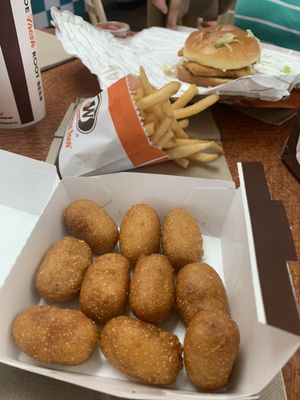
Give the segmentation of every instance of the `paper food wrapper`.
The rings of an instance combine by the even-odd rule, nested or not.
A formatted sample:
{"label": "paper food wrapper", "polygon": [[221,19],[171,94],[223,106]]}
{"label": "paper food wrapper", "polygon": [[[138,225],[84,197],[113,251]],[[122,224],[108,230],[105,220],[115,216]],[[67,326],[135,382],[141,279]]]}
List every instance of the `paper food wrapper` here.
{"label": "paper food wrapper", "polygon": [[58,170],[61,177],[91,174],[103,174],[132,169],[136,167],[166,161],[170,159],[166,153],[151,144],[146,134],[137,109],[130,94],[130,77],[124,77],[96,96],[92,98],[87,99],[75,109],[67,128],[58,158]]}
{"label": "paper food wrapper", "polygon": [[[164,28],[154,27],[144,30],[131,37],[125,39],[115,38],[111,33],[101,30],[86,22],[82,18],[67,11],[61,12],[52,7],[51,12],[53,23],[56,28],[56,35],[61,42],[66,52],[79,58],[88,69],[97,76],[102,89],[107,88],[119,79],[128,74],[137,75],[142,64],[151,82],[155,87],[161,87],[175,78],[175,67],[180,59],[177,54],[178,50],[182,48],[190,32],[175,31]],[[272,45],[262,44],[261,60],[255,66],[255,71],[254,75],[237,79],[231,82],[212,88],[199,87],[199,93],[204,94],[217,93],[221,95],[253,98],[270,101],[276,101],[290,94],[293,88],[300,85],[300,52],[282,48]],[[182,82],[182,86],[176,95],[181,95],[189,85]]]}

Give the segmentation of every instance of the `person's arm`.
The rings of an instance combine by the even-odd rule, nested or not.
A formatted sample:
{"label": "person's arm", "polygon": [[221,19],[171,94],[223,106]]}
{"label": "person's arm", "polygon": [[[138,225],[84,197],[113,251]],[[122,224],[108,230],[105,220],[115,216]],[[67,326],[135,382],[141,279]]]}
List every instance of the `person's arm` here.
{"label": "person's arm", "polygon": [[152,0],[153,3],[155,7],[159,9],[163,14],[167,14],[167,21],[166,25],[168,28],[175,29],[178,22],[184,15],[188,12],[190,4],[190,0],[170,0],[169,4],[167,6],[166,0]]}

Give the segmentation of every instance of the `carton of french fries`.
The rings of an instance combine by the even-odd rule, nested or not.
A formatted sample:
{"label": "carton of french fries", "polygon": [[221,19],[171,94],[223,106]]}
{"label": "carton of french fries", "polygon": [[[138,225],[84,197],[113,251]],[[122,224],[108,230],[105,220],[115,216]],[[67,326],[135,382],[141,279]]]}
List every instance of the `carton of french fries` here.
{"label": "carton of french fries", "polygon": [[142,66],[138,77],[128,76],[121,79],[95,97],[86,100],[76,108],[68,125],[60,151],[58,161],[58,169],[62,177],[109,173],[127,170],[141,166],[172,160],[182,168],[187,168],[191,162],[205,163],[214,161],[223,151],[222,147],[214,141],[189,138],[186,130],[189,125],[189,117],[197,114],[218,101],[219,96],[215,94],[206,97],[194,103],[189,105],[197,93],[197,86],[191,85],[176,101],[172,102],[172,98],[180,88],[180,83],[176,81],[171,82],[160,88],[154,88],[149,81]]}

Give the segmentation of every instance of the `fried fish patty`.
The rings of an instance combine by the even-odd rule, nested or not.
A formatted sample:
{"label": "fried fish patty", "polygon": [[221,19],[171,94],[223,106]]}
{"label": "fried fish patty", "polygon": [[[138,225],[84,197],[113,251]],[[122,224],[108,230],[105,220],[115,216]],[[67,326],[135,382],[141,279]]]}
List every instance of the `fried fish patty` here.
{"label": "fried fish patty", "polygon": [[200,76],[208,77],[209,76],[223,78],[228,78],[235,79],[240,77],[249,75],[253,74],[253,70],[252,66],[247,66],[239,69],[231,70],[226,70],[222,71],[221,69],[217,69],[212,67],[210,67],[191,61],[187,61],[189,62],[184,62],[184,67],[190,71],[193,75]]}

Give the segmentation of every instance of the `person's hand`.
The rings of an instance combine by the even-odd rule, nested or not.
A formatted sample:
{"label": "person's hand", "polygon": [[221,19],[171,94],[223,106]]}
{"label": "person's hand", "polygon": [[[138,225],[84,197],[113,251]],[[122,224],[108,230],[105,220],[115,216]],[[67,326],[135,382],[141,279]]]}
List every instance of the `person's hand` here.
{"label": "person's hand", "polygon": [[163,14],[167,14],[168,12],[168,7],[166,3],[166,0],[152,0],[153,5],[160,10]]}
{"label": "person's hand", "polygon": [[178,21],[187,13],[189,8],[190,2],[190,0],[170,0],[169,5],[169,7],[166,3],[166,0],[152,0],[153,5],[161,11],[162,13],[167,14],[167,22],[166,26],[171,29],[175,29]]}

